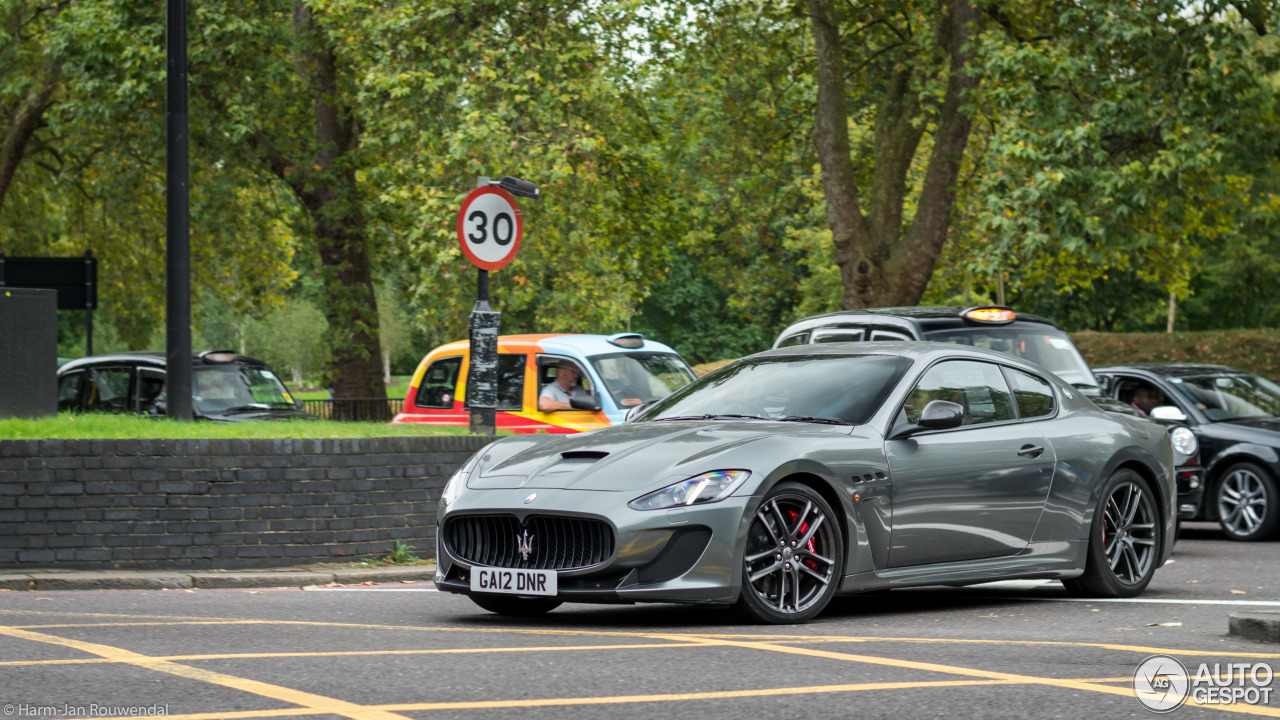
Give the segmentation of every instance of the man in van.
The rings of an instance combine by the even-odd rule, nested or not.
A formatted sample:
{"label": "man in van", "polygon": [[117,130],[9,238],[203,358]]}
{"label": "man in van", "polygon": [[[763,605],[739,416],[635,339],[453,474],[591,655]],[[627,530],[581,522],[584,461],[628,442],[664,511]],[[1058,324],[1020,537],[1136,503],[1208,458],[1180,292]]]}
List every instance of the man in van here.
{"label": "man in van", "polygon": [[540,394],[538,402],[538,410],[542,412],[549,412],[572,409],[571,400],[577,382],[579,378],[579,372],[575,365],[569,360],[560,360],[557,366],[556,381],[545,386]]}

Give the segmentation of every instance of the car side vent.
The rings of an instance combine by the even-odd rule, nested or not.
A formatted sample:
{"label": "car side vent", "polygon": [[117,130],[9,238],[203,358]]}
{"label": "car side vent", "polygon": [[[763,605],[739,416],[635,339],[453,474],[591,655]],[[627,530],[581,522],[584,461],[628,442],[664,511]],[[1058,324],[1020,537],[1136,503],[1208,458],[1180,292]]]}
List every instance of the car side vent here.
{"label": "car side vent", "polygon": [[593,462],[602,459],[610,454],[604,451],[593,451],[583,450],[581,451],[565,451],[561,453],[561,457],[565,460],[589,461]]}

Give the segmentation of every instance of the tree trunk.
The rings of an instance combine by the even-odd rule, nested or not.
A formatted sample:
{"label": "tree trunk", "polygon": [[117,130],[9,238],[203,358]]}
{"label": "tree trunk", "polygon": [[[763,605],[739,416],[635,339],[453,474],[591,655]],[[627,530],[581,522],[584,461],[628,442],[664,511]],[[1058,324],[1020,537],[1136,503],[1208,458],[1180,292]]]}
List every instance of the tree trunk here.
{"label": "tree trunk", "polygon": [[307,171],[296,172],[288,164],[278,169],[312,217],[326,288],[323,310],[330,327],[330,343],[333,353],[332,382],[335,418],[353,418],[355,409],[342,407],[341,398],[384,398],[386,390],[381,377],[381,352],[378,334],[378,317],[363,210],[353,157],[360,143],[353,113],[340,94],[338,59],[324,35],[315,27],[308,7],[295,0],[294,28],[300,40],[299,68],[315,95],[314,113],[317,151]]}
{"label": "tree trunk", "polygon": [[849,140],[844,58],[842,54],[839,23],[833,0],[808,0],[814,29],[818,87],[814,140],[821,164],[828,219],[844,291],[843,308],[917,304],[925,290],[947,235],[959,171],[971,127],[971,118],[962,111],[966,92],[977,87],[977,79],[968,70],[971,52],[966,46],[974,36],[981,15],[970,0],[951,0],[934,37],[950,59],[947,89],[937,116],[932,149],[914,214],[904,232],[903,208],[907,192],[906,179],[927,124],[920,98],[912,88],[912,64],[908,62],[897,63],[881,99],[876,120],[870,205],[864,210],[860,203]]}

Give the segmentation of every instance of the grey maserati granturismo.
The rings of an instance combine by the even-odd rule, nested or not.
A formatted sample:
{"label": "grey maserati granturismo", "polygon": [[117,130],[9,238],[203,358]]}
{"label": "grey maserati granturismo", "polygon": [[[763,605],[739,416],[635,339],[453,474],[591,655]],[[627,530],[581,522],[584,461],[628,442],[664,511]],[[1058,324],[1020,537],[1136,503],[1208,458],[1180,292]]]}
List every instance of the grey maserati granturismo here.
{"label": "grey maserati granturismo", "polygon": [[474,455],[449,479],[439,501],[436,587],[466,595],[486,611],[535,616],[566,602],[661,602],[729,604],[757,623],[804,623],[822,611],[834,595],[924,585],[962,585],[1013,578],[1055,578],[1077,595],[1124,598],[1140,594],[1170,553],[1176,516],[1172,449],[1163,428],[1136,418],[1100,411],[1086,396],[1045,369],[1005,354],[940,343],[863,342],[785,347],[741,359],[652,404],[634,409],[627,423],[570,436],[505,436]]}

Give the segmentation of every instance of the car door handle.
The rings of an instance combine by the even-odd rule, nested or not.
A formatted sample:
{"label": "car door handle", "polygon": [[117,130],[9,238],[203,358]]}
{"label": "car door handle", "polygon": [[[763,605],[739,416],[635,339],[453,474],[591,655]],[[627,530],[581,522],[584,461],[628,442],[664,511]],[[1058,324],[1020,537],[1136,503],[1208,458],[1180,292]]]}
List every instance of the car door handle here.
{"label": "car door handle", "polygon": [[1021,447],[1017,453],[1019,456],[1035,458],[1040,456],[1043,452],[1045,448],[1032,444],[1028,444]]}

